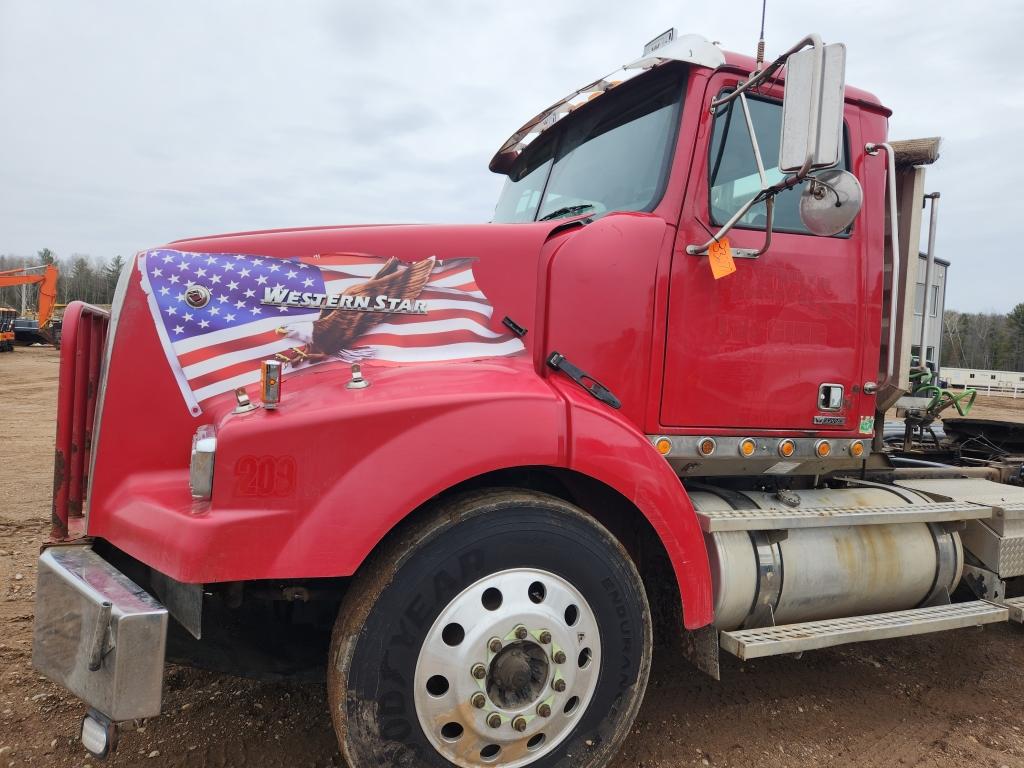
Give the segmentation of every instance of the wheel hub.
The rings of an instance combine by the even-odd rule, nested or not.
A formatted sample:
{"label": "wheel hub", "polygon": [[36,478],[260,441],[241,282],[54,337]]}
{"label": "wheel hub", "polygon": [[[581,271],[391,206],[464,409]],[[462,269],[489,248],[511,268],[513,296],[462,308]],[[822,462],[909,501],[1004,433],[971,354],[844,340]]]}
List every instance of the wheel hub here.
{"label": "wheel hub", "polygon": [[487,696],[501,708],[512,709],[525,707],[535,702],[543,693],[549,678],[549,669],[548,656],[540,645],[527,641],[519,641],[503,648],[491,661],[487,682]]}
{"label": "wheel hub", "polygon": [[559,575],[537,569],[513,569],[489,575],[463,590],[442,611],[426,635],[418,657],[414,682],[417,717],[426,737],[444,758],[464,768],[491,766],[514,768],[534,763],[569,736],[593,696],[599,676],[601,644],[596,617],[581,593]]}

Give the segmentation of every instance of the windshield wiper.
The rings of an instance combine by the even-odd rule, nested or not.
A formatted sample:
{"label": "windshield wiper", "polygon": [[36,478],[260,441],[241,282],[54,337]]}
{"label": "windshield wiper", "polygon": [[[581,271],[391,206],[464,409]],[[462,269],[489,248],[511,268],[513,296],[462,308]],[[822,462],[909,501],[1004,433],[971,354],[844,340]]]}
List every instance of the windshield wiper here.
{"label": "windshield wiper", "polygon": [[567,206],[561,207],[537,220],[540,221],[546,221],[557,218],[570,215],[574,215],[595,207],[593,204],[578,204],[580,205]]}

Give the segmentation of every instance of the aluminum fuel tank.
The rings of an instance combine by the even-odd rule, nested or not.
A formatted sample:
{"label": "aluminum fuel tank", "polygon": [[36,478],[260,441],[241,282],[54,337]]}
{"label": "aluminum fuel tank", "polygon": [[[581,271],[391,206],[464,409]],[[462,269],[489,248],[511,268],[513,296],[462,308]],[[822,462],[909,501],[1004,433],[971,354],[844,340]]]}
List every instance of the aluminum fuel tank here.
{"label": "aluminum fuel tank", "polygon": [[[705,534],[715,598],[715,626],[721,630],[833,618],[908,609],[921,605],[945,590],[952,592],[962,575],[963,551],[958,534],[934,523],[903,523],[899,524],[808,528],[789,530],[783,538],[766,531],[734,531]],[[796,492],[801,508],[827,507],[889,506],[929,502],[927,498],[900,488],[816,489]],[[701,489],[690,494],[697,510],[780,507],[780,500],[770,493]]]}

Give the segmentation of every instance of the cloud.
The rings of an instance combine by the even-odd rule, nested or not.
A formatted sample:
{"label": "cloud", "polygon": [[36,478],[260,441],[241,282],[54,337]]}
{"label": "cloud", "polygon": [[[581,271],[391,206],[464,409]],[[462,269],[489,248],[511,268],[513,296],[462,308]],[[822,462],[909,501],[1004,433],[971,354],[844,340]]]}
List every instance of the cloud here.
{"label": "cloud", "polygon": [[[363,4],[314,0],[298,3],[187,0],[165,4],[114,1],[100,6],[67,0],[0,1],[0,252],[30,254],[47,245],[60,253],[87,252],[102,258],[194,234],[307,224],[412,221],[487,221],[502,181],[486,169],[492,153],[517,126],[557,98],[636,57],[646,41],[670,26],[704,34],[733,50],[753,51],[760,19],[760,0],[740,0],[727,15],[718,6],[662,0],[638,6],[605,0],[579,5],[532,1],[508,5],[454,2]],[[1017,135],[1024,118],[1024,84],[1015,56],[1015,33],[1024,26],[1024,6],[1004,0],[964,7],[916,0],[902,3],[867,1],[852,7],[772,0],[768,7],[769,53],[778,52],[811,29],[848,44],[848,82],[876,93],[892,108],[891,137],[945,136],[944,159],[928,172],[928,189],[942,191],[938,252],[953,262],[947,305],[963,310],[1006,310],[1023,299],[1013,224],[1021,166]]]}

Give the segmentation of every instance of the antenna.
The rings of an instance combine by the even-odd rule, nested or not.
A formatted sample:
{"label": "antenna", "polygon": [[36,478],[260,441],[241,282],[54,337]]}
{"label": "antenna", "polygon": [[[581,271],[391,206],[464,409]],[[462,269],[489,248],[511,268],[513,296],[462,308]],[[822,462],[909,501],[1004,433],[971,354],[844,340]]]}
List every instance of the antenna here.
{"label": "antenna", "polygon": [[762,0],[762,15],[761,20],[760,35],[757,47],[756,61],[755,68],[755,73],[761,71],[764,60],[765,48],[765,26],[766,8],[767,0]]}

